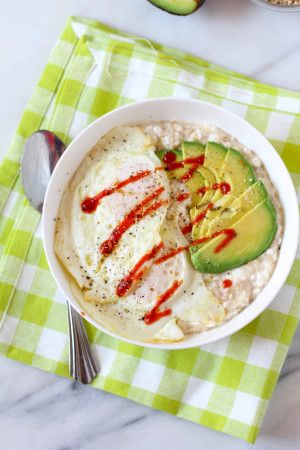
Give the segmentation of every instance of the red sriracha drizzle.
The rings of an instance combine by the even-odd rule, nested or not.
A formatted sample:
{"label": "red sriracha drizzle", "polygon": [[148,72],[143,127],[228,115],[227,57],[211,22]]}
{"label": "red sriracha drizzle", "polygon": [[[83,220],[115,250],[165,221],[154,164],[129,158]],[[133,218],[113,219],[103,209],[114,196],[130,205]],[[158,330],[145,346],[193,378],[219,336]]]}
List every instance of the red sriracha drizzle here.
{"label": "red sriracha drizzle", "polygon": [[196,224],[200,222],[205,218],[208,211],[213,208],[213,203],[209,203],[205,209],[194,218],[193,224]]}
{"label": "red sriracha drizzle", "polygon": [[183,159],[185,160],[171,162],[167,164],[164,168],[165,170],[170,171],[182,168],[186,165],[190,164],[195,165],[203,165],[205,156],[204,155],[200,155],[200,156],[189,158]]}
{"label": "red sriracha drizzle", "polygon": [[231,186],[230,184],[226,182],[221,182],[223,183],[216,183],[211,187],[215,190],[220,189],[223,194],[225,195],[231,191]]}
{"label": "red sriracha drizzle", "polygon": [[181,232],[184,234],[190,233],[192,230],[193,224],[192,222],[188,224],[181,228]]}
{"label": "red sriracha drizzle", "polygon": [[143,171],[137,173],[137,174],[133,175],[126,179],[116,183],[112,186],[103,190],[93,197],[87,197],[82,201],[81,206],[82,211],[89,214],[96,210],[101,200],[105,197],[110,195],[124,187],[129,184],[137,181],[141,179],[150,175],[151,171],[147,170]]}
{"label": "red sriracha drizzle", "polygon": [[[103,198],[108,196],[121,189],[127,185],[135,182],[141,179],[150,175],[152,171],[146,170],[133,175],[126,179],[116,183],[110,187],[103,190],[94,196],[92,197],[87,197],[82,201],[81,206],[82,211],[88,214],[95,212],[100,202]],[[194,158],[188,158],[184,160],[176,162],[176,155],[173,151],[169,151],[164,155],[163,159],[166,164],[165,170],[174,170],[183,167],[187,164],[193,164],[193,167],[185,174],[181,177],[181,181],[185,182],[189,180],[199,165],[203,165],[204,161],[204,154]],[[163,170],[162,166],[155,169],[158,170]]]}
{"label": "red sriracha drizzle", "polygon": [[141,268],[144,264],[155,257],[158,252],[163,248],[163,244],[162,242],[156,246],[155,246],[140,259],[129,273],[121,280],[117,286],[116,291],[117,297],[121,297],[125,296],[134,283],[142,276],[144,272],[147,268]]}
{"label": "red sriracha drizzle", "polygon": [[192,178],[193,175],[197,169],[199,165],[200,164],[194,164],[184,175],[180,177],[180,181],[184,183],[185,183]]}
{"label": "red sriracha drizzle", "polygon": [[170,315],[173,311],[169,308],[162,311],[159,310],[160,306],[164,303],[172,296],[173,296],[176,291],[180,286],[182,284],[183,280],[179,280],[181,281],[174,281],[174,282],[170,288],[164,293],[160,296],[159,296],[155,305],[145,316],[144,318],[144,322],[148,325],[150,325],[157,321],[163,317]]}
{"label": "red sriracha drizzle", "polygon": [[163,157],[163,161],[167,164],[168,164],[172,163],[176,161],[176,154],[174,152],[170,151],[168,151],[168,153],[167,151]]}
{"label": "red sriracha drizzle", "polygon": [[224,279],[226,280],[223,280],[223,288],[230,288],[233,284],[232,280],[228,279]]}
{"label": "red sriracha drizzle", "polygon": [[[158,209],[164,204],[169,203],[166,201],[159,200],[153,203],[152,202],[164,191],[163,187],[158,188],[132,209],[124,218],[120,223],[112,232],[109,238],[101,244],[99,249],[101,253],[105,256],[109,255],[113,250],[120,240],[123,234],[135,223],[141,220],[145,216],[154,212]],[[151,202],[152,204],[148,206]]]}
{"label": "red sriracha drizzle", "polygon": [[224,196],[225,195],[231,191],[231,187],[229,183],[225,182],[221,182],[223,183],[216,183],[211,186],[204,186],[199,189],[198,192],[199,195],[204,195],[207,191],[212,190],[216,190],[220,189]]}
{"label": "red sriracha drizzle", "polygon": [[224,234],[225,238],[218,244],[214,250],[214,253],[218,253],[228,245],[231,241],[237,234],[234,229],[224,229],[213,234],[193,241],[189,244],[185,246],[179,247],[162,256],[155,261],[155,264],[160,264],[183,251],[188,249],[189,247],[204,243],[221,235]]}
{"label": "red sriracha drizzle", "polygon": [[176,201],[181,202],[182,202],[191,196],[190,195],[189,193],[182,193],[180,194],[176,197]]}
{"label": "red sriracha drizzle", "polygon": [[191,179],[194,173],[197,169],[199,165],[203,165],[205,156],[201,155],[196,157],[187,158],[183,160],[179,161],[176,161],[176,154],[171,151],[167,151],[162,160],[166,163],[165,170],[170,171],[182,168],[186,165],[191,164],[192,166],[180,179],[180,181],[184,182],[184,183]]}

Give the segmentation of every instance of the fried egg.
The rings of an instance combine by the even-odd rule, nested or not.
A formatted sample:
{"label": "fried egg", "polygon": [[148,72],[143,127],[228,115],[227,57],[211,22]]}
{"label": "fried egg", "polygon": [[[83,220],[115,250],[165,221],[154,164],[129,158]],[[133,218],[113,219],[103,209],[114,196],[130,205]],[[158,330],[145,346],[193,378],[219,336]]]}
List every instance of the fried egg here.
{"label": "fried egg", "polygon": [[[165,172],[159,169],[160,162],[155,153],[155,147],[150,139],[137,127],[120,127],[113,130],[101,139],[85,158],[63,196],[58,215],[55,244],[55,251],[64,266],[72,276],[72,289],[82,308],[104,327],[119,335],[140,341],[167,341],[171,342],[182,340],[191,328],[206,329],[223,321],[224,317],[224,308],[220,302],[205,285],[201,274],[193,268],[188,251],[184,251],[158,264],[154,261],[161,255],[159,254],[142,264],[143,271],[122,297],[117,294],[117,286],[153,248],[159,247],[161,253],[166,254],[169,250],[189,244],[179,229],[182,218],[182,205],[176,204]],[[149,202],[150,206],[157,202],[161,203],[156,210],[134,221],[128,229],[123,229],[120,237],[110,253],[104,254],[100,251],[103,244],[110,238],[126,217],[154,192],[159,192],[156,198]],[[154,308],[158,299],[177,281],[180,285],[170,298],[159,309],[172,308],[172,313],[148,325],[144,320],[146,314]],[[89,213],[83,210],[82,205],[84,201],[141,172],[148,174],[101,198],[96,209]]]}

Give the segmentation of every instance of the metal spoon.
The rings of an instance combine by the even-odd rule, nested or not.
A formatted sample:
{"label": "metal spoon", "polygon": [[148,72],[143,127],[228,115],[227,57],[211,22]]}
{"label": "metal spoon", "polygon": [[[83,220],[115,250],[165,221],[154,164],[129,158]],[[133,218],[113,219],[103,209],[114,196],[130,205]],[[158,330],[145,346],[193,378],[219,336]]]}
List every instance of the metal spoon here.
{"label": "metal spoon", "polygon": [[[44,199],[48,183],[55,166],[65,149],[65,145],[54,133],[44,130],[33,133],[27,140],[22,158],[21,169],[22,182],[25,193],[32,207],[42,212]],[[93,353],[87,336],[82,317],[74,310],[68,301],[68,315],[70,346],[70,356],[69,363],[70,375],[76,380],[86,384],[90,383],[99,371],[99,365]]]}

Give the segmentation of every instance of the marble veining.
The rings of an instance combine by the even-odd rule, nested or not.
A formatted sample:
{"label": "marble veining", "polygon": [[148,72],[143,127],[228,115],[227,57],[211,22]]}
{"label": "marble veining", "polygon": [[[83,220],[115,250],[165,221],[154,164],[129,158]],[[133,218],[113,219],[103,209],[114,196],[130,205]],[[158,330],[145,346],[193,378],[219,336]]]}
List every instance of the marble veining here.
{"label": "marble veining", "polygon": [[[192,423],[95,389],[23,365],[0,357],[0,381],[1,385],[0,424],[1,449],[10,450],[28,449],[35,450],[69,450],[94,449],[113,450],[117,448],[127,450],[138,449],[149,450],[155,448],[181,450],[185,444],[192,448],[210,449],[219,448],[223,450],[241,450],[254,448],[251,445]],[[298,387],[300,382],[300,329],[298,329],[275,392],[268,409],[260,436],[255,447],[260,450],[293,450],[299,448],[300,436],[299,422],[300,408],[300,392]]]}
{"label": "marble veining", "polygon": [[[1,3],[0,25],[1,51],[0,91],[0,123],[1,135],[0,158],[4,155],[20,116],[59,33],[69,15],[76,14],[91,17],[128,31],[189,52],[229,68],[278,86],[300,90],[300,36],[299,31],[300,13],[279,13],[261,8],[246,0],[225,0],[207,0],[205,6],[192,16],[183,18],[168,15],[154,8],[144,0],[53,0],[46,4],[42,14],[40,0],[27,0],[25,9],[23,0],[11,0]],[[201,449],[243,450],[254,448],[251,445],[192,423],[115,396],[0,357],[0,450],[117,450],[126,450]],[[268,409],[260,435],[254,450],[295,450],[300,448],[300,328],[298,330],[281,374],[280,379]]]}

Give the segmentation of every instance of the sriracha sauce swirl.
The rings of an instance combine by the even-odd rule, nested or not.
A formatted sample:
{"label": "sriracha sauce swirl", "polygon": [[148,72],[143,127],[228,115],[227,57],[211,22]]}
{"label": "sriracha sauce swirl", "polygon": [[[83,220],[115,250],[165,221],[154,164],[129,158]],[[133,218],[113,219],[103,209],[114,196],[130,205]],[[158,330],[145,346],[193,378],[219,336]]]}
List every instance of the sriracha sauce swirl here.
{"label": "sriracha sauce swirl", "polygon": [[126,179],[116,183],[110,187],[103,190],[93,197],[87,197],[82,201],[81,206],[82,211],[88,214],[94,212],[97,208],[100,202],[104,197],[108,196],[121,189],[127,185],[137,181],[145,177],[148,177],[151,173],[150,169],[145,171],[143,171],[136,173],[138,174],[133,175]]}
{"label": "sriracha sauce swirl", "polygon": [[168,164],[172,163],[176,161],[176,155],[173,151],[169,151],[165,153],[163,157],[163,161],[167,164]]}
{"label": "sriracha sauce swirl", "polygon": [[118,284],[116,289],[116,293],[118,297],[124,297],[138,279],[140,279],[144,272],[147,268],[141,267],[147,262],[154,258],[158,252],[163,248],[163,242],[161,242],[155,246],[141,258],[124,278]]}
{"label": "sriracha sauce swirl", "polygon": [[181,202],[185,201],[186,199],[190,197],[190,193],[183,193],[179,194],[176,198],[176,201]]}
{"label": "sriracha sauce swirl", "polygon": [[184,175],[180,177],[180,181],[184,183],[185,183],[190,180],[197,169],[199,165],[200,164],[194,164]]}
{"label": "sriracha sauce swirl", "polygon": [[231,240],[235,238],[237,234],[234,229],[228,228],[230,229],[224,229],[220,231],[213,233],[212,235],[197,239],[193,241],[189,244],[185,246],[179,247],[170,251],[170,252],[162,256],[155,261],[155,264],[160,264],[183,251],[189,249],[189,247],[205,243],[210,240],[214,238],[224,234],[225,238],[214,248],[214,253],[218,253],[228,245],[231,241]]}
{"label": "sriracha sauce swirl", "polygon": [[108,256],[114,249],[120,240],[123,234],[134,224],[142,220],[145,216],[154,212],[158,209],[163,205],[169,203],[166,201],[159,200],[153,203],[154,200],[164,191],[164,187],[160,187],[155,190],[149,195],[146,197],[130,211],[114,229],[110,235],[110,237],[103,242],[100,246],[99,250],[104,256]]}
{"label": "sriracha sauce swirl", "polygon": [[207,191],[212,190],[216,190],[220,189],[220,190],[224,196],[225,195],[228,194],[231,190],[231,186],[229,183],[225,182],[220,182],[222,183],[215,183],[211,186],[204,186],[200,188],[199,187],[198,194],[200,195],[204,195]]}
{"label": "sriracha sauce swirl", "polygon": [[160,309],[159,311],[160,306],[164,303],[172,296],[173,296],[176,291],[181,285],[183,281],[184,280],[180,280],[178,281],[174,281],[174,282],[170,288],[164,293],[160,296],[159,296],[155,305],[145,316],[144,318],[144,322],[148,325],[150,325],[157,321],[163,317],[170,315],[172,312],[171,308],[166,309],[161,311]]}
{"label": "sriracha sauce swirl", "polygon": [[200,155],[200,156],[188,158],[184,159],[180,161],[175,161],[167,164],[164,168],[165,170],[170,171],[182,168],[186,165],[190,164],[193,165],[203,165],[204,163],[205,156],[204,155]]}
{"label": "sriracha sauce swirl", "polygon": [[223,283],[223,288],[230,288],[233,284],[232,280],[228,279],[224,279],[222,285]]}

